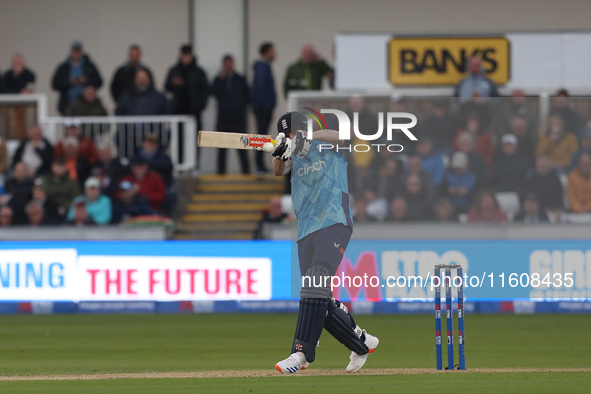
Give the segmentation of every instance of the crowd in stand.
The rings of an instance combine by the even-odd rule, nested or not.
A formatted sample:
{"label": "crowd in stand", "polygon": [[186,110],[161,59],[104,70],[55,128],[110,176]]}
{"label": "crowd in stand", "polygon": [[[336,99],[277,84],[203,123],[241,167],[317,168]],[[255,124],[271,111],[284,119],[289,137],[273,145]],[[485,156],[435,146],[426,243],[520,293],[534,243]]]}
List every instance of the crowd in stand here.
{"label": "crowd in stand", "polygon": [[[522,91],[516,89],[506,103],[490,98],[499,95],[493,82],[482,75],[480,63],[475,57],[470,63],[469,75],[456,87],[456,98],[431,100],[430,114],[420,118],[417,127],[418,141],[411,143],[399,132],[400,142],[404,147],[404,154],[392,154],[387,151],[349,154],[351,189],[355,202],[354,209],[357,222],[370,221],[435,221],[502,222],[511,221],[531,223],[562,221],[565,213],[591,213],[591,129],[582,115],[575,110],[566,90],[559,90],[552,99],[548,115],[540,124],[538,109],[528,102]],[[349,99],[349,112],[359,112],[360,129],[376,130],[374,123],[378,116],[365,109],[362,97],[354,96]],[[521,210],[508,215],[499,204],[497,196],[508,194],[515,197]],[[402,100],[396,105],[403,110],[406,104]]]}
{"label": "crowd in stand", "polygon": [[[462,215],[469,221],[508,221],[540,222],[559,220],[559,213],[567,211],[581,213],[591,212],[591,130],[571,104],[567,90],[561,90],[554,95],[548,117],[540,125],[538,112],[519,89],[514,91],[509,106],[496,105],[490,98],[499,95],[496,85],[485,76],[480,60],[473,56],[468,64],[466,77],[455,87],[456,102],[441,100],[433,103],[430,114],[419,119],[417,144],[405,141],[403,154],[392,155],[386,151],[349,155],[351,191],[357,221],[410,220],[456,221]],[[0,195],[0,225],[53,223],[96,224],[118,223],[139,215],[170,214],[175,198],[171,161],[160,136],[142,133],[143,143],[129,162],[119,160],[112,150],[113,141],[98,142],[80,132],[81,117],[104,116],[107,112],[97,94],[103,83],[101,73],[79,41],[74,41],[65,61],[57,66],[50,85],[59,93],[58,111],[66,117],[65,136],[54,146],[45,138],[40,127],[31,128],[9,162],[5,144],[0,140],[0,172],[5,175]],[[110,84],[110,92],[116,104],[115,115],[192,115],[201,125],[201,115],[211,95],[218,101],[216,127],[219,131],[242,132],[246,129],[247,109],[251,109],[256,119],[258,132],[269,132],[276,103],[275,79],[270,65],[277,56],[273,44],[266,42],[259,47],[260,59],[253,63],[253,79],[251,87],[235,69],[232,54],[223,55],[219,73],[210,82],[189,45],[181,46],[177,63],[171,66],[165,78],[164,93],[157,89],[152,71],[142,61],[139,45],[130,46],[127,61],[115,71]],[[334,71],[310,44],[302,48],[299,59],[288,68],[283,81],[283,94],[293,90],[320,90],[325,79],[332,86]],[[36,75],[26,66],[23,55],[13,55],[10,69],[0,78],[0,93],[31,93]],[[361,97],[353,95],[348,102],[350,113],[357,112],[361,130],[377,130],[376,116],[367,109]],[[498,192],[512,192],[519,196],[522,211],[512,217],[501,210],[496,197]],[[226,150],[220,149],[218,155],[218,174],[226,173]],[[250,168],[245,151],[237,150],[243,173],[250,173]],[[256,152],[256,171],[266,172],[262,152]],[[395,103],[395,112],[405,112],[405,102]]]}
{"label": "crowd in stand", "polygon": [[80,134],[79,121],[66,121],[66,136],[54,147],[42,134],[40,127],[36,126],[31,128],[26,139],[22,141],[12,158],[10,176],[6,177],[0,190],[0,226],[27,225],[32,226],[70,224],[79,226],[117,224],[139,216],[169,215],[174,203],[174,191],[171,187],[173,166],[171,160],[159,149],[158,138],[149,134],[145,136],[141,147],[126,166],[119,158],[113,158],[111,145],[107,144],[97,147],[91,139]]}

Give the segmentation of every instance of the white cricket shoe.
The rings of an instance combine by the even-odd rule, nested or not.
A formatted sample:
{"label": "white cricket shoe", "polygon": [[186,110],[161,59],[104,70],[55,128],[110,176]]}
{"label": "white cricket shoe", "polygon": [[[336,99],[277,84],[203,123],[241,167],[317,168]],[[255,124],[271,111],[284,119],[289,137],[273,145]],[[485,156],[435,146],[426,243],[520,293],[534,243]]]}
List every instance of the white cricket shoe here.
{"label": "white cricket shoe", "polygon": [[277,363],[275,367],[278,371],[284,374],[292,374],[300,370],[306,369],[309,365],[306,359],[304,354],[301,352],[297,352],[291,354],[288,358]]}
{"label": "white cricket shoe", "polygon": [[379,339],[378,338],[367,333],[365,329],[361,331],[365,334],[365,343],[369,350],[368,354],[360,355],[355,352],[352,352],[350,358],[350,362],[346,368],[347,373],[351,373],[358,372],[362,368],[366,361],[369,354],[373,352],[377,347],[379,343]]}

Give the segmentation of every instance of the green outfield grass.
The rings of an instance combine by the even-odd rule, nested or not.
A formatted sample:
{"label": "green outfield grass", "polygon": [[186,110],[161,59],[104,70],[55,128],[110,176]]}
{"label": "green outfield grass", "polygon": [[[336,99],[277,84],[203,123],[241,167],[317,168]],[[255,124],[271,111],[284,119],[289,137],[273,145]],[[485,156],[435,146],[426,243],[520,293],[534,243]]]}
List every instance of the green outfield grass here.
{"label": "green outfield grass", "polygon": [[[275,363],[289,354],[296,315],[272,314],[188,315],[29,315],[0,317],[0,376],[103,374],[197,371],[272,370]],[[438,374],[381,375],[305,376],[319,370],[335,369],[344,371],[350,353],[325,332],[321,339],[316,362],[299,376],[208,378],[90,380],[78,381],[0,381],[0,392],[82,392],[86,393],[115,392],[128,393],[177,392],[292,392],[313,389],[325,392],[396,392],[436,390],[451,382],[449,390],[489,392],[587,392],[591,384],[591,372],[554,372],[470,373],[446,372]],[[468,369],[496,369],[591,368],[591,342],[589,334],[591,315],[467,315],[466,320],[466,363]],[[434,316],[358,316],[358,323],[381,340],[379,348],[369,357],[366,368],[435,368]]]}

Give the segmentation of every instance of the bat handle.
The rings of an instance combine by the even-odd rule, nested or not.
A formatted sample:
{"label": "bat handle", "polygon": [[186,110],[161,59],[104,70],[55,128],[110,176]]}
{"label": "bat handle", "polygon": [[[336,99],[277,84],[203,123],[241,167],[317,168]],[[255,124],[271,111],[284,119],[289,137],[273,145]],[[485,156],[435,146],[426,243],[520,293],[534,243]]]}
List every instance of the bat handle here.
{"label": "bat handle", "polygon": [[270,142],[274,145],[277,145],[278,141],[273,139],[272,138]]}

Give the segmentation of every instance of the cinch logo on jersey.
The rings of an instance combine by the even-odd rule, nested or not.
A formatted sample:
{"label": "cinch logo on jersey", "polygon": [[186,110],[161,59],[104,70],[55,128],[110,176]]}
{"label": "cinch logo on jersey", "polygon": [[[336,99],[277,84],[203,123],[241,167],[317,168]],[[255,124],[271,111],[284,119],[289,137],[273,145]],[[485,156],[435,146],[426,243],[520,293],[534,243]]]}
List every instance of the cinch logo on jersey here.
{"label": "cinch logo on jersey", "polygon": [[319,160],[309,165],[306,163],[304,163],[303,167],[298,169],[298,176],[308,175],[311,172],[316,172],[320,171],[324,168],[326,168],[326,162],[322,160]]}
{"label": "cinch logo on jersey", "polygon": [[[404,133],[409,140],[414,141],[418,140],[416,136],[409,130],[417,125],[417,119],[414,114],[403,112],[398,112],[378,113],[378,130],[359,130],[359,115],[357,112],[353,113],[353,123],[345,112],[334,109],[321,109],[319,112],[307,107],[303,107],[312,112],[303,112],[315,120],[321,129],[328,129],[327,123],[322,114],[329,113],[335,115],[338,121],[339,140],[351,141],[353,138],[351,131],[352,129],[356,138],[363,141],[375,141],[382,138],[385,128],[387,141],[392,141],[394,131],[399,130]],[[347,146],[336,146],[325,143],[319,146],[320,151],[329,149],[344,150],[351,152],[367,152],[375,148],[378,152],[382,149],[386,149],[390,152],[402,152],[404,147],[399,144],[376,143],[366,144],[351,144]],[[313,121],[309,118],[307,128],[307,138],[313,140]],[[397,123],[401,121],[407,120],[409,122]]]}

